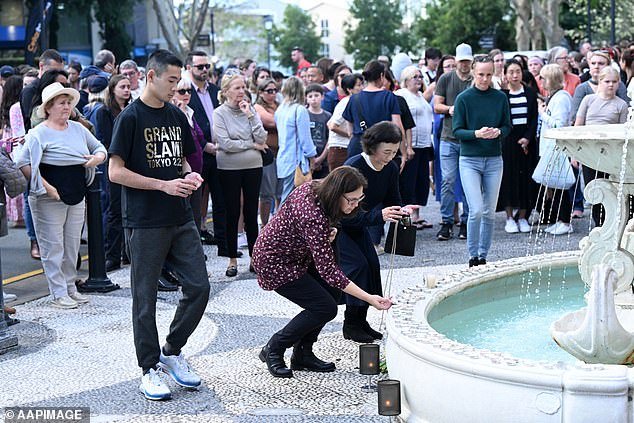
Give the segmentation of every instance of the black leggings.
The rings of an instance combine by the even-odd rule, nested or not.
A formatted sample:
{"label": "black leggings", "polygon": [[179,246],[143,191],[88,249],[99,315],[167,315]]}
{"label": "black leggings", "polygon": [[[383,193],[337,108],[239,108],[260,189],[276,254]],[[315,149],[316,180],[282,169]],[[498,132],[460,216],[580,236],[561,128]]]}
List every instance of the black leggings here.
{"label": "black leggings", "polygon": [[312,345],[317,339],[325,324],[334,319],[337,314],[337,306],[341,294],[340,290],[329,285],[321,278],[316,270],[313,268],[298,279],[279,287],[276,292],[296,304],[303,309],[300,313],[293,318],[285,327],[274,335],[269,342],[270,348],[275,351],[284,350],[294,345]]}
{"label": "black leggings", "polygon": [[240,214],[241,193],[243,198],[242,212],[244,217],[244,223],[248,244],[249,253],[252,254],[253,249],[258,233],[258,216],[259,194],[262,177],[262,168],[235,170],[218,170],[219,180],[222,186],[222,192],[224,199],[226,214],[226,238],[227,256],[230,258],[237,258],[237,242],[238,226]]}

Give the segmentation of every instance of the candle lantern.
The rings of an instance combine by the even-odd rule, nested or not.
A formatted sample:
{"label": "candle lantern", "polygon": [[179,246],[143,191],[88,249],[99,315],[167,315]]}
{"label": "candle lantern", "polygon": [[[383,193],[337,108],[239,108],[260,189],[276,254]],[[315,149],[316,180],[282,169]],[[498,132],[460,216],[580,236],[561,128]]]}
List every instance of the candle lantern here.
{"label": "candle lantern", "polygon": [[360,374],[369,376],[368,377],[367,385],[362,386],[362,392],[376,392],[376,385],[372,384],[372,376],[380,373],[379,364],[380,355],[379,352],[380,345],[376,344],[362,344],[359,348],[359,358],[360,362],[359,364]]}
{"label": "candle lantern", "polygon": [[397,416],[401,414],[401,399],[400,382],[397,380],[389,380],[383,380],[378,382],[378,414],[384,416]]}

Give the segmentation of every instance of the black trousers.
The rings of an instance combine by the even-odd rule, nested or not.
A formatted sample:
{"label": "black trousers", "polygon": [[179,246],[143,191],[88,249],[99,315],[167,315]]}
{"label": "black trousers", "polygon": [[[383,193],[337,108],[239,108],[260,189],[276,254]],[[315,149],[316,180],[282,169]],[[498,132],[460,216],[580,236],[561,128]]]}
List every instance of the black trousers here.
{"label": "black trousers", "polygon": [[184,346],[202,318],[209,298],[210,288],[203,251],[198,232],[193,220],[182,225],[157,228],[126,228],[125,232],[131,267],[130,273],[132,297],[132,314],[133,332],[138,365],[145,371],[159,363],[160,351],[158,332],[156,322],[157,283],[164,262],[168,260],[173,268],[182,278],[182,297],[179,302],[166,339],[166,346],[170,351],[177,352]]}
{"label": "black trousers", "polygon": [[[208,187],[212,201],[212,212],[214,237],[218,240],[220,246],[224,245],[225,241],[226,213],[222,188],[219,178],[216,159],[214,155],[203,153],[203,169],[201,175]],[[202,201],[207,205],[207,198],[203,198]]]}
{"label": "black trousers", "polygon": [[552,190],[552,196],[548,199],[549,193],[544,194],[542,186],[542,192],[538,201],[537,209],[544,211],[541,221],[542,224],[554,224],[559,220],[564,223],[570,223],[572,210],[572,203],[567,191],[565,190],[556,189]]}
{"label": "black trousers", "polygon": [[258,235],[258,217],[259,195],[262,176],[262,168],[235,170],[218,170],[219,179],[222,186],[222,190],[226,212],[226,224],[225,228],[227,255],[230,258],[237,258],[237,246],[238,226],[240,214],[241,193],[243,198],[242,211],[248,244],[249,253],[252,254],[253,248]]}
{"label": "black trousers", "polygon": [[284,350],[294,345],[312,345],[317,339],[325,324],[334,319],[337,314],[337,306],[342,291],[327,284],[313,267],[305,274],[295,281],[286,284],[275,290],[280,295],[286,298],[303,309],[300,313],[293,318],[283,329],[273,335],[268,346],[273,350]]}
{"label": "black trousers", "polygon": [[124,244],[124,240],[122,222],[122,217],[121,200],[122,190],[121,185],[108,181],[110,196],[110,202],[107,209],[105,241],[105,259],[117,263],[121,263],[121,258],[122,248]]}

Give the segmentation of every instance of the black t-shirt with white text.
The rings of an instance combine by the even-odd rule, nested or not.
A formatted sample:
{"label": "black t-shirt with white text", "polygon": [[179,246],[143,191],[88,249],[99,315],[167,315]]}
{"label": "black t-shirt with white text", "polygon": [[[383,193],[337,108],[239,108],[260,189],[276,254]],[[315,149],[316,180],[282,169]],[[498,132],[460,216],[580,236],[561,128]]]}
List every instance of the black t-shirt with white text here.
{"label": "black t-shirt with white text", "polygon": [[[171,180],[182,177],[182,166],[185,156],[195,152],[194,142],[186,115],[174,105],[167,103],[161,108],[152,108],[137,99],[123,110],[115,121],[109,154],[119,156],[125,163],[126,168],[140,175],[161,180]],[[152,228],[181,225],[193,219],[189,199],[170,195],[157,190],[144,190],[123,186],[122,191],[122,212],[123,228]]]}

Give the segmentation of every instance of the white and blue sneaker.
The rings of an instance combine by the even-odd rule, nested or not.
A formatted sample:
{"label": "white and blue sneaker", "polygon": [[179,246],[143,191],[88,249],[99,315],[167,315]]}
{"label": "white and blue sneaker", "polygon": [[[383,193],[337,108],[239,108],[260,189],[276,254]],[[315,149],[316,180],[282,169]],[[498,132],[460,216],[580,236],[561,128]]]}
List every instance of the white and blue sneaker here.
{"label": "white and blue sneaker", "polygon": [[170,375],[177,384],[186,388],[197,388],[201,383],[200,377],[194,372],[185,359],[181,351],[180,355],[165,356],[161,350],[160,359],[158,365],[166,374]]}
{"label": "white and blue sneaker", "polygon": [[160,370],[150,369],[147,373],[142,376],[141,383],[139,388],[147,399],[156,401],[170,399],[171,397],[171,392],[168,386],[164,383],[160,377]]}

